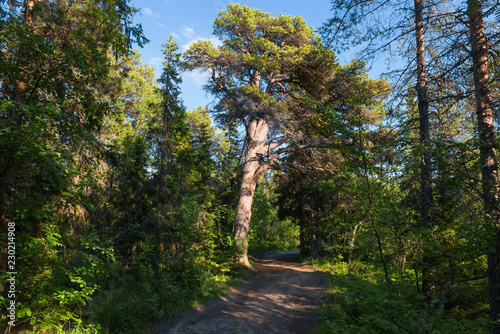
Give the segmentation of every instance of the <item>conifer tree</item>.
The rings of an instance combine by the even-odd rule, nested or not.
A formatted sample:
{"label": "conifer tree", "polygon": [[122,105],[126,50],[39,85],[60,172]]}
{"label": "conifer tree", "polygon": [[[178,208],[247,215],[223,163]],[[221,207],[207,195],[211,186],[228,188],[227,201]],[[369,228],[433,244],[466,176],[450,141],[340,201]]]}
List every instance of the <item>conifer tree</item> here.
{"label": "conifer tree", "polygon": [[197,41],[185,54],[187,68],[208,71],[210,78],[207,88],[218,100],[214,113],[215,119],[221,124],[236,122],[245,128],[245,149],[239,199],[234,226],[234,237],[239,260],[241,264],[248,267],[247,243],[253,198],[258,180],[267,169],[281,170],[287,166],[279,163],[279,156],[300,150],[309,149],[323,144],[317,136],[309,136],[308,130],[315,121],[321,123],[320,109],[327,104],[334,105],[339,109],[353,107],[347,103],[343,105],[339,102],[344,97],[342,89],[349,85],[349,81],[340,83],[335,75],[343,69],[336,61],[333,52],[323,47],[318,37],[302,18],[283,15],[272,17],[267,13],[239,5],[228,5],[228,10],[220,12],[214,23],[214,34],[222,40],[223,45],[217,49],[209,41]]}

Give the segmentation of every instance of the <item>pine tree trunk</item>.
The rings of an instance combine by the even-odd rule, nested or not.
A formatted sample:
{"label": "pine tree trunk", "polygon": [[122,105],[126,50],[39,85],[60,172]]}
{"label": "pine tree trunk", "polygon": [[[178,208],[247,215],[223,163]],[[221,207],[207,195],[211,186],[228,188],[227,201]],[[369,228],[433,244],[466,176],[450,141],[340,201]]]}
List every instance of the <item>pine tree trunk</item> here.
{"label": "pine tree trunk", "polygon": [[415,17],[416,31],[417,53],[417,84],[418,104],[419,118],[420,140],[422,144],[423,152],[423,161],[421,169],[421,187],[420,210],[422,226],[428,228],[431,224],[431,220],[429,210],[433,203],[432,196],[432,179],[430,143],[429,108],[425,54],[424,26],[423,17],[423,0],[415,0]]}
{"label": "pine tree trunk", "polygon": [[[430,143],[429,104],[425,56],[424,21],[423,16],[424,0],[414,0],[415,22],[415,29],[417,52],[416,56],[417,60],[417,86],[420,140],[422,148],[421,181],[420,204],[420,224],[423,229],[429,229],[432,225],[430,213],[429,211],[433,204],[432,177]],[[428,294],[432,287],[432,282],[428,281],[425,276],[432,261],[425,253],[423,259],[424,264],[422,290],[424,295]]]}
{"label": "pine tree trunk", "polygon": [[252,119],[246,127],[248,141],[247,144],[247,151],[245,157],[245,163],[243,169],[243,174],[240,189],[240,194],[234,228],[235,246],[239,262],[244,266],[249,268],[250,266],[248,259],[248,235],[250,224],[252,204],[258,178],[261,176],[265,169],[260,163],[258,154],[263,154],[265,151],[265,145],[269,127],[268,121],[262,119]]}
{"label": "pine tree trunk", "polygon": [[498,168],[496,151],[494,147],[495,136],[494,121],[494,114],[489,79],[488,52],[487,40],[485,35],[481,0],[468,0],[468,13],[470,22],[470,38],[473,61],[476,108],[478,123],[481,168],[482,176],[482,186],[485,216],[495,227],[492,232],[490,244],[497,251],[488,253],[488,274],[489,284],[490,318],[494,324],[492,330],[493,334],[500,334],[500,267],[498,259],[498,254],[500,249],[499,230],[499,213],[497,208],[498,200]]}

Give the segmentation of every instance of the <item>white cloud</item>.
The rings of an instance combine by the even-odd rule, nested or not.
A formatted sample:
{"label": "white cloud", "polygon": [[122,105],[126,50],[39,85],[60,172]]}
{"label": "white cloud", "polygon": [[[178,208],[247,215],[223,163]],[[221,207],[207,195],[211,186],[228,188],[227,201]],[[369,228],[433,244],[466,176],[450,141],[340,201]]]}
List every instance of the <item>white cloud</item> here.
{"label": "white cloud", "polygon": [[159,57],[155,57],[151,58],[149,62],[148,62],[151,66],[155,66],[163,64],[162,63],[162,59]]}
{"label": "white cloud", "polygon": [[155,74],[157,76],[159,76],[161,73],[163,65],[162,62],[163,62],[162,58],[158,57],[152,57],[148,62],[149,65],[154,68]]}
{"label": "white cloud", "polygon": [[207,81],[209,73],[206,71],[201,71],[203,72],[197,71],[190,71],[182,73],[182,77],[184,82],[190,82],[196,85],[197,86],[201,87],[207,83]]}
{"label": "white cloud", "polygon": [[181,51],[184,52],[189,49],[190,46],[196,42],[201,40],[205,40],[210,41],[215,48],[216,48],[222,45],[222,42],[218,39],[215,37],[206,38],[204,37],[196,37],[196,38],[191,40],[187,43],[181,46]]}
{"label": "white cloud", "polygon": [[147,16],[153,17],[159,19],[160,17],[160,15],[159,14],[154,12],[149,8],[146,7],[142,9],[143,14]]}
{"label": "white cloud", "polygon": [[179,39],[180,37],[177,33],[173,32],[169,33],[171,34],[173,38]]}
{"label": "white cloud", "polygon": [[181,29],[181,33],[186,37],[191,38],[194,34],[195,32],[193,28],[187,26],[183,26]]}

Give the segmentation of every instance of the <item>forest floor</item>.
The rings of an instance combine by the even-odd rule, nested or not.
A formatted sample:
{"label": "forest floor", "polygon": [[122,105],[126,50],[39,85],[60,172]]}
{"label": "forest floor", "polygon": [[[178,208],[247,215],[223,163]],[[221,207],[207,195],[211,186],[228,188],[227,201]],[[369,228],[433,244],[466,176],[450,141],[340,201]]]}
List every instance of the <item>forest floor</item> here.
{"label": "forest floor", "polygon": [[316,312],[321,306],[326,294],[327,280],[323,273],[314,269],[309,265],[299,262],[298,257],[298,251],[269,251],[252,258],[255,270],[247,281],[225,294],[202,305],[196,307],[165,323],[159,325],[149,333],[154,334],[178,333],[187,334],[201,333],[205,334],[214,333],[302,333],[311,333],[317,319]]}

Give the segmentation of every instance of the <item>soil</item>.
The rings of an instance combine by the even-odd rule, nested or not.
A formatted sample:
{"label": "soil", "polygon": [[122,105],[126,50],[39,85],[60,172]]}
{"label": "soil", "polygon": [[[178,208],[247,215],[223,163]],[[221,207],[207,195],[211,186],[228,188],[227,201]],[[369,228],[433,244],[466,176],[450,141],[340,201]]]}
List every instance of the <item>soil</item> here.
{"label": "soil", "polygon": [[302,334],[311,333],[317,319],[316,312],[323,302],[325,296],[327,281],[321,272],[314,270],[311,266],[298,262],[298,251],[275,251],[264,253],[252,258],[255,270],[249,279],[238,287],[215,299],[188,311],[176,318],[155,328],[150,334],[179,333],[179,334],[210,333],[298,333]]}

